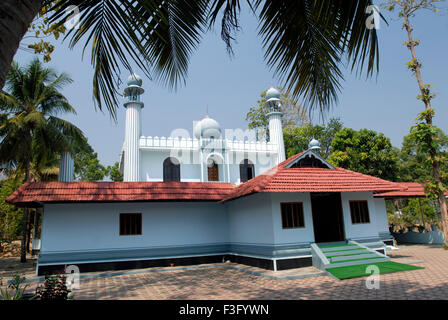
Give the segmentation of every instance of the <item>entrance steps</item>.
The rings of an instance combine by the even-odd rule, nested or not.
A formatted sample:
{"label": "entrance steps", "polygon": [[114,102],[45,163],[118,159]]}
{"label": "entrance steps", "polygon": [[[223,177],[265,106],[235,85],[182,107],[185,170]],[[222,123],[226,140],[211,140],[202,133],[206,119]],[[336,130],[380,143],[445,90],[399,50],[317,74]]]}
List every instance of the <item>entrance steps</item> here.
{"label": "entrance steps", "polygon": [[390,261],[390,258],[385,255],[359,243],[354,241],[348,241],[350,242],[328,243],[322,243],[316,244],[314,242],[311,246],[313,265],[322,270],[325,270],[329,268],[344,266],[366,264],[380,262]]}

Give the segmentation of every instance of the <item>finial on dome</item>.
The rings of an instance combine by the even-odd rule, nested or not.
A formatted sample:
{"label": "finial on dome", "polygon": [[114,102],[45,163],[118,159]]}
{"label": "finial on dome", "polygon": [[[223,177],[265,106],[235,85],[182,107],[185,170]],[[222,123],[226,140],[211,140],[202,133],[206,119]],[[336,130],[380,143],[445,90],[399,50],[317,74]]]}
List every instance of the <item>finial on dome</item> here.
{"label": "finial on dome", "polygon": [[279,99],[280,99],[280,91],[277,89],[273,87],[270,87],[266,92],[266,100],[268,100],[272,98]]}
{"label": "finial on dome", "polygon": [[319,152],[321,149],[320,143],[317,139],[313,138],[309,143],[308,147],[309,149],[310,150]]}
{"label": "finial on dome", "polygon": [[128,77],[127,84],[129,86],[142,86],[142,78],[140,76],[135,73],[130,73],[132,74]]}

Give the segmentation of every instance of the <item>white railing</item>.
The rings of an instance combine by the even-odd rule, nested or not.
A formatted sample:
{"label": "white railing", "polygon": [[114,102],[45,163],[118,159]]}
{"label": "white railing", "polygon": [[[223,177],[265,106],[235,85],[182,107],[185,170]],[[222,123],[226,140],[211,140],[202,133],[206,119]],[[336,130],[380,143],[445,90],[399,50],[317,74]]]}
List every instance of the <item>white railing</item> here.
{"label": "white railing", "polygon": [[241,151],[264,152],[277,152],[277,145],[268,142],[235,140],[219,139],[205,139],[179,138],[150,136],[146,137],[142,136],[140,139],[140,148],[147,149],[157,149],[170,150],[174,149],[197,150],[201,147],[205,149],[225,149],[231,151]]}

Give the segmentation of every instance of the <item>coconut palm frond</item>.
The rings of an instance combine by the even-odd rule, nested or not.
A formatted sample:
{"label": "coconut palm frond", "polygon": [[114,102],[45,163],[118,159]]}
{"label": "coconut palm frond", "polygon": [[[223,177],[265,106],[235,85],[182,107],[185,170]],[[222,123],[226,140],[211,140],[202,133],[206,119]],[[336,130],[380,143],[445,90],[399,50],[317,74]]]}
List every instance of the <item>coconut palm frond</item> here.
{"label": "coconut palm frond", "polygon": [[88,45],[92,45],[91,62],[94,68],[93,93],[97,107],[102,110],[104,105],[110,113],[112,117],[116,117],[117,96],[117,89],[120,83],[120,63],[128,70],[132,70],[130,61],[136,63],[145,73],[149,78],[150,74],[149,65],[150,58],[141,44],[142,40],[138,22],[135,18],[135,12],[139,11],[143,3],[152,1],[129,1],[121,0],[117,1],[103,0],[74,0],[70,1],[55,1],[52,9],[54,13],[49,20],[61,24],[68,20],[72,13],[67,9],[72,5],[76,5],[80,12],[80,21],[79,28],[74,28],[68,31],[65,38],[70,37],[70,47],[75,46],[81,39],[85,39],[84,51]]}
{"label": "coconut palm frond", "polygon": [[206,21],[208,1],[202,0],[193,1],[185,0],[176,0],[172,1],[153,1],[158,3],[156,11],[152,7],[142,6],[147,11],[143,16],[144,23],[139,24],[142,30],[143,44],[152,62],[154,60],[154,72],[158,81],[175,89],[180,84],[184,83],[188,72],[188,67],[190,56],[197,47],[206,29]]}
{"label": "coconut palm frond", "polygon": [[257,0],[255,6],[259,10],[260,26],[259,33],[263,38],[263,45],[265,49],[265,57],[268,64],[285,83],[286,88],[295,96],[302,96],[307,109],[318,107],[322,113],[327,110],[337,101],[337,95],[341,88],[340,82],[344,79],[339,66],[342,58],[346,52],[353,66],[360,63],[362,68],[364,60],[368,60],[367,73],[371,75],[378,60],[378,49],[375,29],[366,29],[365,22],[367,16],[364,11],[371,4],[371,0],[323,0],[279,1],[268,1],[264,2]]}

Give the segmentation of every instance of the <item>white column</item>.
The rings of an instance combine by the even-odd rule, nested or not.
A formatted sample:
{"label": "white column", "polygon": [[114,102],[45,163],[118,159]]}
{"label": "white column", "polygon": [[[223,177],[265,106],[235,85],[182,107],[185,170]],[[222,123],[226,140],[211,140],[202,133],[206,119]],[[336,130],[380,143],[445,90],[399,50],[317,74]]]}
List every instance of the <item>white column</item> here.
{"label": "white column", "polygon": [[140,157],[139,142],[141,134],[141,122],[140,115],[142,106],[141,102],[132,101],[125,104],[126,110],[125,142],[124,176],[123,180],[127,182],[135,182],[140,181]]}
{"label": "white column", "polygon": [[276,164],[278,164],[286,159],[285,156],[285,151],[283,135],[282,127],[281,118],[282,113],[274,111],[268,114],[269,126],[269,132],[270,142],[277,145],[278,155]]}
{"label": "white column", "polygon": [[74,160],[70,153],[66,152],[62,154],[61,155],[58,181],[63,182],[69,182],[73,181],[74,177]]}

